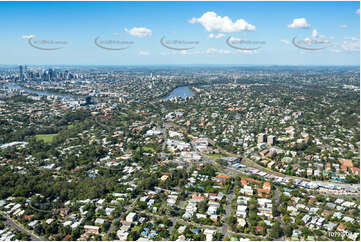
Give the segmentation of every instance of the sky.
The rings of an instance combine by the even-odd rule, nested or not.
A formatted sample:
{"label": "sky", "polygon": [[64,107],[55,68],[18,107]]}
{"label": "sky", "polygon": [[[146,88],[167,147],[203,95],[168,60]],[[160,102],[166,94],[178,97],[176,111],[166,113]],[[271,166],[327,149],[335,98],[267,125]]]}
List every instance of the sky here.
{"label": "sky", "polygon": [[353,2],[0,2],[0,64],[51,65],[173,65],[213,64],[254,65],[360,65],[360,2]]}

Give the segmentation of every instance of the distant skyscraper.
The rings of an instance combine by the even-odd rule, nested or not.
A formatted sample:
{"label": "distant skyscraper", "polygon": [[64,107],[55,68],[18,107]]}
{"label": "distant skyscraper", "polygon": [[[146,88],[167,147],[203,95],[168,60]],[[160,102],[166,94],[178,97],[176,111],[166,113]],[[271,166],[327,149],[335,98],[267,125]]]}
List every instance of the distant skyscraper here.
{"label": "distant skyscraper", "polygon": [[21,64],[19,67],[19,80],[22,81],[24,80],[23,67]]}
{"label": "distant skyscraper", "polygon": [[48,71],[49,75],[49,80],[54,81],[54,80],[56,76],[55,70],[53,69],[49,69],[49,73]]}

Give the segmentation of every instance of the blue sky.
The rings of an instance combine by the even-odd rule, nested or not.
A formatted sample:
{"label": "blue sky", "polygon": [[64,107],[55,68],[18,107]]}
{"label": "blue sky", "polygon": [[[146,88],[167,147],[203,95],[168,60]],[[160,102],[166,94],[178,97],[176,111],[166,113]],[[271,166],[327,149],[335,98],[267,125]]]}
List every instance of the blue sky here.
{"label": "blue sky", "polygon": [[[0,28],[0,64],[56,64],[107,65],[147,65],[170,64],[237,64],[266,65],[360,65],[360,25],[359,2],[179,2],[1,2]],[[97,46],[94,42],[96,37],[101,46],[111,48],[127,48],[123,50],[108,50]],[[160,43],[161,37],[166,46],[184,50],[168,49]],[[292,42],[294,37],[297,45],[313,50],[306,50],[295,46]],[[35,47],[52,48],[61,48],[54,50],[43,50]],[[234,46],[242,49],[233,48],[226,43],[227,39]],[[36,46],[32,47],[29,41]]]}

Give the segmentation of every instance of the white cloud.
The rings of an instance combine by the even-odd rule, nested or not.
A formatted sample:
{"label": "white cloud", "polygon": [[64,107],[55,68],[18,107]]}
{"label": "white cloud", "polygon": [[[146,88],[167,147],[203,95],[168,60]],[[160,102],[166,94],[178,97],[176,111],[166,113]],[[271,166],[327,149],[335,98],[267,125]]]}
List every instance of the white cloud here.
{"label": "white cloud", "polygon": [[144,51],[142,50],[138,52],[138,55],[143,56],[149,55],[151,54],[147,51]]}
{"label": "white cloud", "polygon": [[356,14],[360,15],[360,9],[357,9],[356,12]]}
{"label": "white cloud", "polygon": [[352,38],[343,38],[345,39],[341,42],[343,43],[337,43],[333,44],[333,48],[330,49],[330,51],[335,53],[346,52],[360,52],[360,41],[359,39],[355,37],[350,37]]}
{"label": "white cloud", "polygon": [[311,44],[312,42],[311,38],[307,37],[303,40],[303,43],[307,44]]}
{"label": "white cloud", "polygon": [[149,36],[153,35],[152,34],[152,31],[150,29],[143,27],[133,27],[132,29],[128,29],[126,28],[123,30],[133,36],[140,37],[138,38],[143,38]]}
{"label": "white cloud", "polygon": [[321,34],[318,33],[317,29],[314,29],[312,32],[311,36],[313,39],[324,40],[324,39],[328,39],[325,35]]}
{"label": "white cloud", "polygon": [[317,29],[314,29],[312,32],[312,36],[313,38],[317,38],[318,37],[318,33]]}
{"label": "white cloud", "polygon": [[339,28],[347,29],[348,27],[348,25],[344,25],[346,24],[342,25],[339,25]]}
{"label": "white cloud", "polygon": [[360,40],[357,38],[353,37],[351,38],[345,38],[342,44],[341,43],[341,47],[344,51],[353,52],[359,52],[360,50]]}
{"label": "white cloud", "polygon": [[280,42],[281,42],[288,45],[289,44],[291,43],[287,40],[280,40]]}
{"label": "white cloud", "polygon": [[215,34],[211,33],[211,35],[210,33],[208,37],[211,39],[216,39],[225,37],[226,36],[222,33]]}
{"label": "white cloud", "polygon": [[189,22],[192,24],[199,23],[209,32],[214,32],[229,33],[238,32],[246,30],[255,30],[256,28],[255,26],[248,23],[243,19],[239,19],[234,22],[227,16],[221,17],[223,16],[219,16],[214,12],[206,12],[199,18],[197,18],[193,17]]}
{"label": "white cloud", "polygon": [[305,18],[296,18],[298,19],[293,19],[293,22],[287,26],[289,27],[287,28],[309,28],[311,26],[307,21]]}
{"label": "white cloud", "polygon": [[314,40],[321,41],[325,44],[331,42],[328,40],[332,38],[327,38],[325,35],[321,34],[320,35],[317,29],[313,29],[313,30],[310,37],[306,37],[304,40],[305,43],[308,44],[312,44],[312,43]]}
{"label": "white cloud", "polygon": [[35,37],[35,35],[23,35],[22,38],[25,39],[31,39]]}

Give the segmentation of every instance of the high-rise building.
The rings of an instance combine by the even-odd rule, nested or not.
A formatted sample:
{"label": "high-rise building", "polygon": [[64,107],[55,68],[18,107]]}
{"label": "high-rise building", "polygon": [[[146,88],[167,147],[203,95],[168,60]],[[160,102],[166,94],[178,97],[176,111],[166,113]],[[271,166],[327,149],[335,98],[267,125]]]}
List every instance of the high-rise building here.
{"label": "high-rise building", "polygon": [[55,69],[49,69],[48,74],[49,72],[49,80],[54,81],[56,78],[56,73]]}
{"label": "high-rise building", "polygon": [[257,140],[258,144],[263,143],[266,141],[266,134],[262,133],[258,134]]}
{"label": "high-rise building", "polygon": [[19,80],[22,81],[24,80],[23,67],[21,64],[19,67]]}

